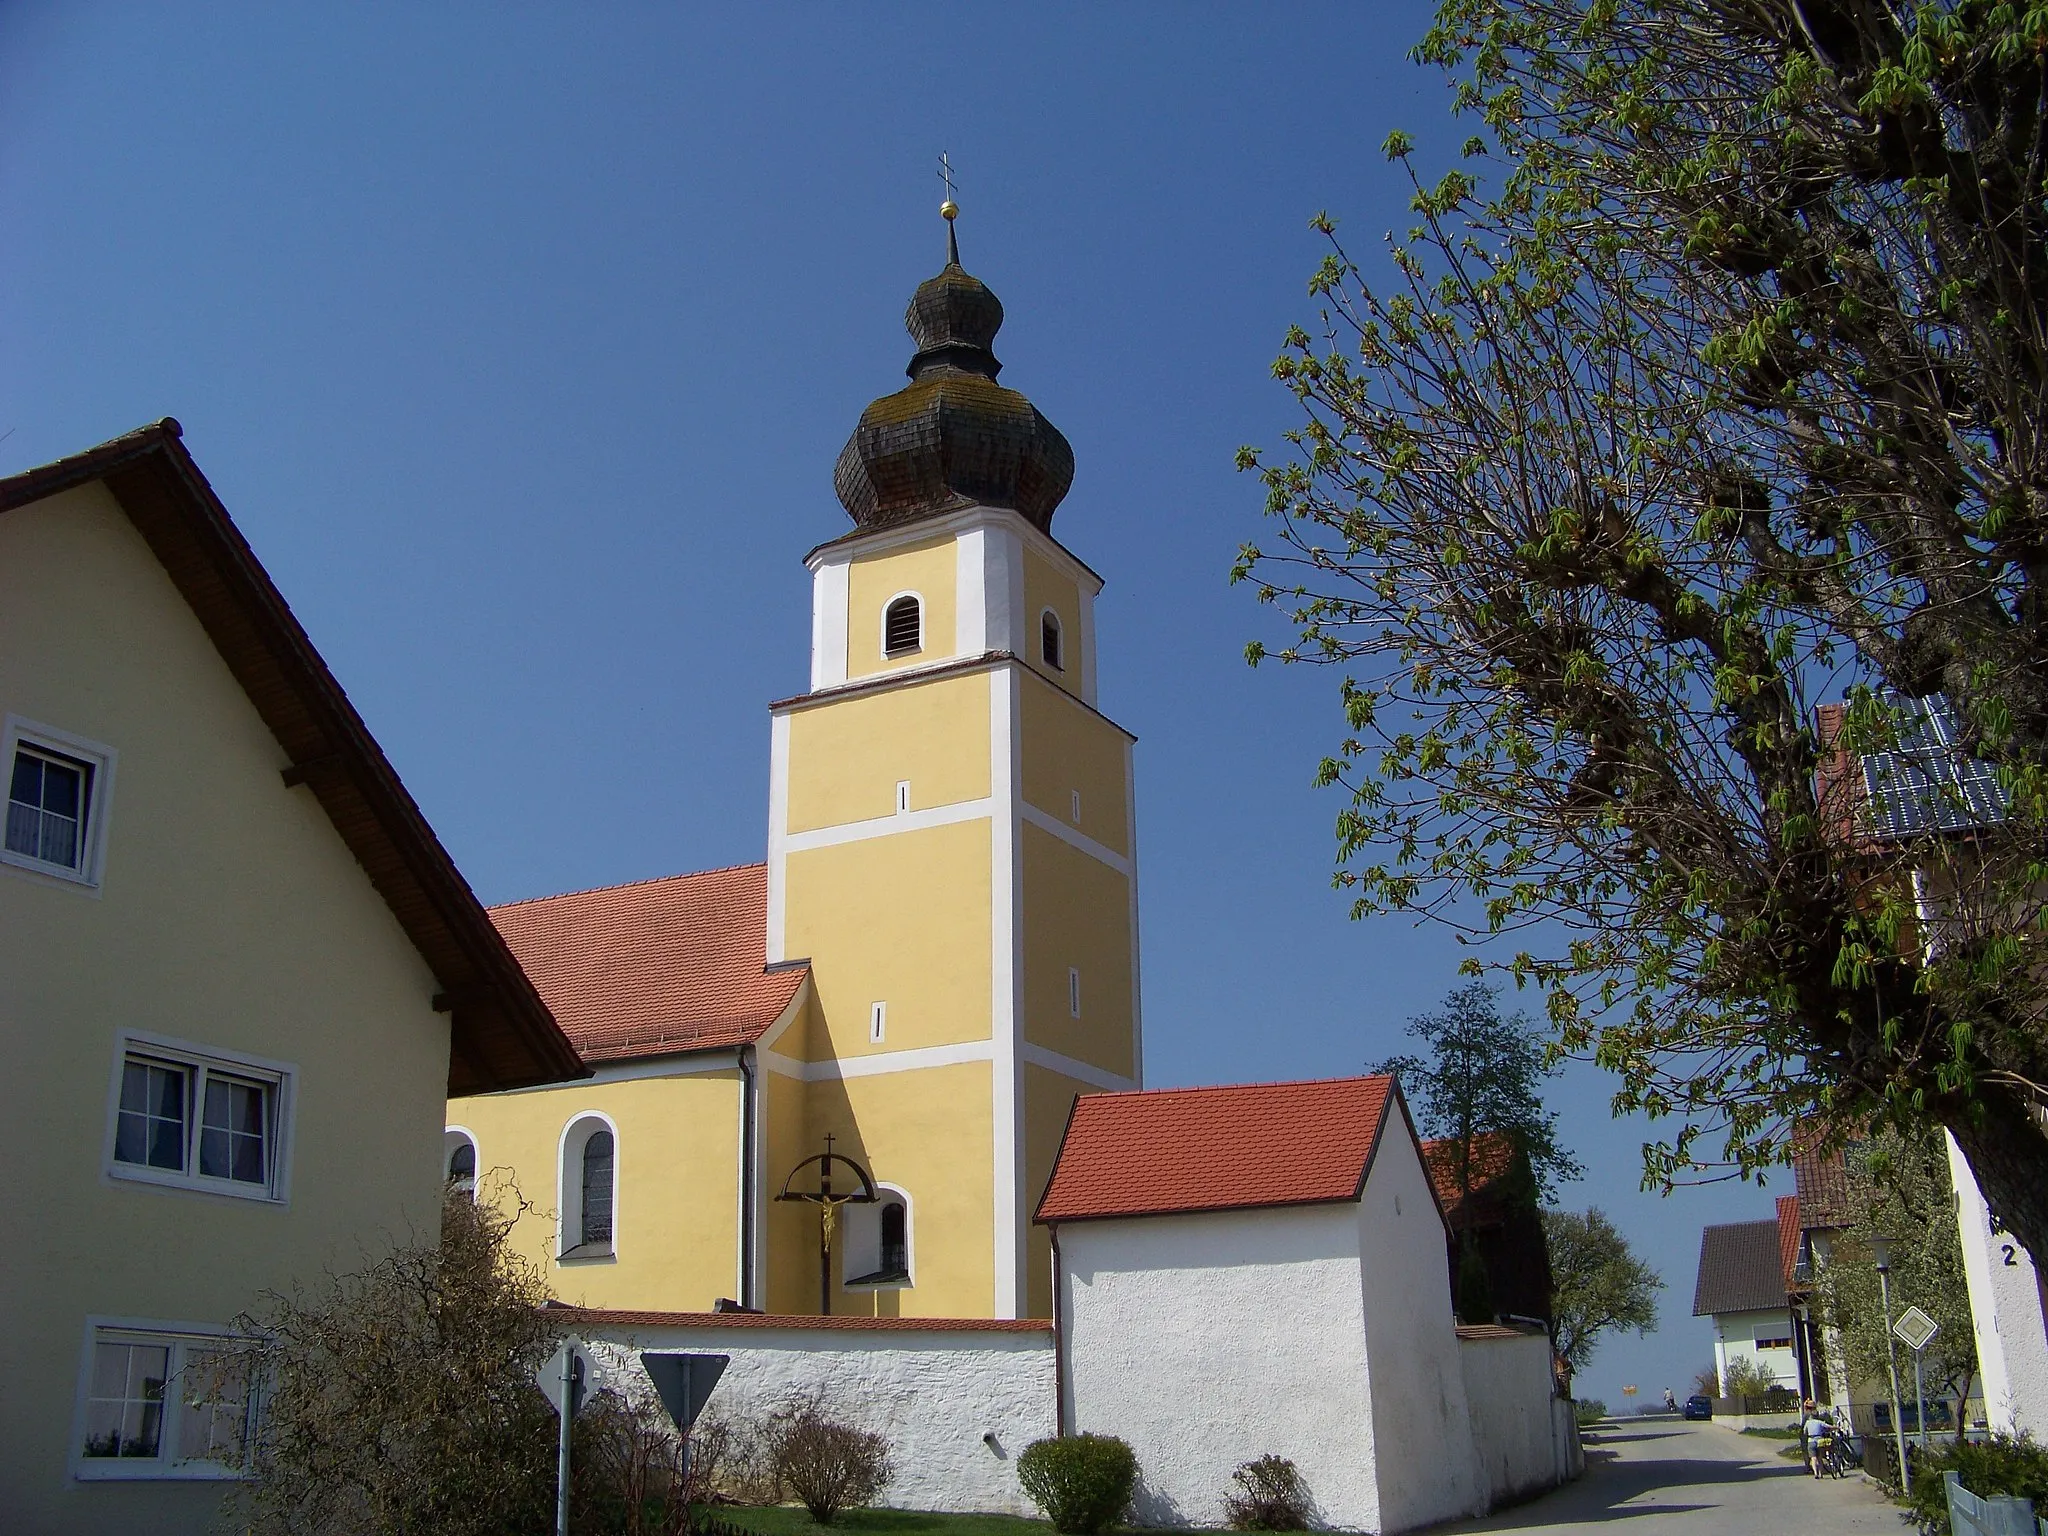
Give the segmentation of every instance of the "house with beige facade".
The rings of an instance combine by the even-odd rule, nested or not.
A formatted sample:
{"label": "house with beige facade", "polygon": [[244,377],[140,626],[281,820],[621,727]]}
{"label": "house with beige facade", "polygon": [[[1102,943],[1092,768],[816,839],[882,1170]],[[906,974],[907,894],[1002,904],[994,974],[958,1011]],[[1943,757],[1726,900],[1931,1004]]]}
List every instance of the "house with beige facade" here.
{"label": "house with beige facade", "polygon": [[586,1070],[187,451],[168,420],[0,484],[0,770],[8,787],[0,859],[0,1024],[9,1111],[0,1121],[14,1239],[0,1253],[0,1290],[11,1312],[0,1363],[0,1528],[13,1533],[209,1530],[244,1463],[253,1404],[231,1369],[236,1320],[266,1292],[307,1283],[438,1225],[446,1098],[585,1075]]}

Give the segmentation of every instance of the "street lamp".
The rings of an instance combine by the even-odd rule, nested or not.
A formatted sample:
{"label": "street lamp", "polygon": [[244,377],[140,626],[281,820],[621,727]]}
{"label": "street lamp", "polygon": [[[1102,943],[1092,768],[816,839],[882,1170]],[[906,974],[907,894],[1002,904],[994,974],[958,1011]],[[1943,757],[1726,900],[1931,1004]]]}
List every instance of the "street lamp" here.
{"label": "street lamp", "polygon": [[1898,1378],[1889,1299],[1889,1244],[1887,1239],[1874,1236],[1870,1239],[1880,1283],[1891,1391],[1891,1403],[1896,1451],[1900,1473],[1902,1494],[1910,1491],[1903,1428]]}

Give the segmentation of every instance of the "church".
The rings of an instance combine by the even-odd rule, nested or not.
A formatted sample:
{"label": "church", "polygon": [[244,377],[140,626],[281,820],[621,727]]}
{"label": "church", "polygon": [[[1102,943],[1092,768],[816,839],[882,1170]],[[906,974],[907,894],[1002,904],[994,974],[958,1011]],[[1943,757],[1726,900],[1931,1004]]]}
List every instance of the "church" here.
{"label": "church", "polygon": [[804,557],[812,579],[811,673],[805,690],[771,704],[766,862],[513,903],[490,914],[592,1073],[574,1083],[453,1098],[444,1143],[448,1177],[529,1207],[513,1236],[566,1303],[617,1311],[700,1313],[720,1308],[887,1318],[1049,1318],[1053,1300],[1049,1239],[1031,1220],[1077,1094],[1142,1087],[1132,740],[1098,702],[1094,606],[1104,581],[1053,535],[1053,517],[1075,474],[1069,442],[1022,394],[997,383],[1001,302],[961,266],[948,202],[948,263],[911,298],[909,384],[866,407],[832,474],[852,529]]}

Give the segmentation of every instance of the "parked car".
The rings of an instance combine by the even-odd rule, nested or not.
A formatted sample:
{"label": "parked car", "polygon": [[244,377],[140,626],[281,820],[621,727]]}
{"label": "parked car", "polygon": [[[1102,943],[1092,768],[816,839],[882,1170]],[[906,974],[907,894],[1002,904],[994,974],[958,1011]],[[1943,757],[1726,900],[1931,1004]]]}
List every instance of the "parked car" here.
{"label": "parked car", "polygon": [[1710,1420],[1714,1414],[1712,1400],[1705,1395],[1695,1394],[1686,1400],[1681,1411],[1683,1420]]}

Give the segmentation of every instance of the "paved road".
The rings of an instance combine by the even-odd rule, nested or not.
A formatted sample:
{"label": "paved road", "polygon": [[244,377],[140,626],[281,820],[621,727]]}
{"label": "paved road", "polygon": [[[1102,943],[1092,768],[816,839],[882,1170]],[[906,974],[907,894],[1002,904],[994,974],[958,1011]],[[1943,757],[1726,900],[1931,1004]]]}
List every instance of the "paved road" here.
{"label": "paved road", "polygon": [[[1588,1471],[1584,1479],[1532,1502],[1485,1519],[1442,1528],[1444,1533],[1522,1531],[1635,1536],[1629,1522],[1641,1522],[1644,1536],[1752,1536],[1758,1532],[1798,1536],[1906,1536],[1910,1529],[1897,1511],[1860,1474],[1817,1482],[1796,1463],[1775,1454],[1784,1442],[1742,1435],[1710,1424],[1661,1419],[1610,1422],[1587,1433]],[[1646,1529],[1652,1516],[1658,1518],[1654,1534]]]}

